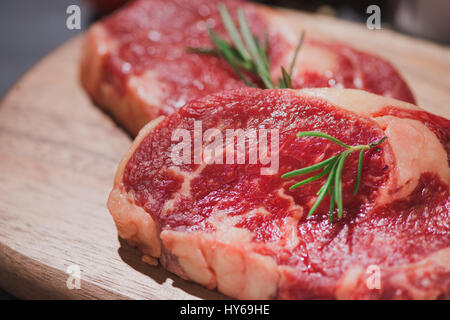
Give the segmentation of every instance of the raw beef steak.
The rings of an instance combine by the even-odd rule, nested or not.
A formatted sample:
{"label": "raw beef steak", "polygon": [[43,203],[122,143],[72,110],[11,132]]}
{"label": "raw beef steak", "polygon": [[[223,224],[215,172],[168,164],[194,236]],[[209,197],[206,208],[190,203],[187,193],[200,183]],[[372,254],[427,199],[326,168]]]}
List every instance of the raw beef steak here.
{"label": "raw beef steak", "polygon": [[[187,47],[213,47],[206,29],[207,24],[223,35],[224,30],[217,7],[219,1],[213,0],[139,0],[94,25],[88,33],[82,58],[81,75],[82,83],[95,102],[114,116],[127,129],[134,135],[150,120],[162,115],[169,115],[190,100],[221,91],[246,86],[221,58],[188,52]],[[353,49],[346,45],[335,43],[326,43],[312,38],[308,35],[301,49],[293,74],[293,84],[295,88],[321,87],[356,88],[414,103],[414,98],[409,88],[395,69],[387,62],[373,55]],[[279,78],[281,66],[289,67],[301,31],[288,24],[282,13],[263,6],[231,0],[225,3],[234,16],[238,7],[243,7],[253,31],[261,37],[268,33],[271,68],[274,79]]]}
{"label": "raw beef steak", "polygon": [[[160,117],[143,128],[119,166],[108,204],[120,236],[143,251],[145,261],[156,263],[156,257],[169,271],[235,298],[246,299],[305,299],[309,298],[372,299],[410,298],[415,299],[441,298],[450,294],[450,212],[449,189],[450,121],[426,112],[411,104],[358,90],[320,89],[282,90],[238,89],[208,96],[191,102],[166,118]],[[350,145],[368,144],[386,136],[387,140],[378,147],[365,152],[359,193],[353,195],[358,155],[352,153],[343,167],[343,218],[328,222],[329,198],[325,198],[311,218],[307,215],[325,178],[289,191],[289,187],[298,179],[281,179],[283,173],[317,163],[343,151],[342,147],[327,140],[315,137],[301,138],[295,136],[298,131],[320,131],[331,135]],[[244,136],[244,157],[238,160],[239,140],[223,143],[217,153],[206,155],[216,138],[238,129],[245,133],[258,132],[257,149],[251,149],[251,136]],[[279,160],[278,164],[259,161],[251,162],[252,154],[270,142],[266,155]],[[182,161],[177,157],[181,141],[186,158]],[[278,132],[278,150],[270,143]],[[261,139],[263,130],[270,130],[265,140]]]}

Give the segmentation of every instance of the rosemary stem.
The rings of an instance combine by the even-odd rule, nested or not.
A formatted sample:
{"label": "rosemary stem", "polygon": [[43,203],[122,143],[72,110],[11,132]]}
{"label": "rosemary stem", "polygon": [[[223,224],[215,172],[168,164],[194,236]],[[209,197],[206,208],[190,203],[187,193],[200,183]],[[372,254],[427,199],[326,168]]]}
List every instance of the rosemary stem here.
{"label": "rosemary stem", "polygon": [[343,205],[343,183],[342,179],[345,162],[352,153],[359,151],[358,163],[357,168],[357,174],[353,194],[356,195],[360,185],[364,152],[377,146],[384,142],[387,137],[384,137],[377,141],[366,145],[360,145],[352,146],[348,145],[336,138],[322,132],[312,131],[306,131],[297,133],[297,137],[315,137],[327,139],[345,148],[344,151],[332,157],[310,166],[283,174],[281,178],[288,178],[313,172],[322,169],[322,172],[299,182],[293,185],[288,189],[292,190],[305,184],[310,183],[328,175],[327,179],[317,192],[317,198],[315,202],[308,213],[308,217],[312,215],[328,193],[330,197],[329,214],[329,222],[333,222],[333,216],[335,205],[337,208],[337,215],[339,219],[343,217],[344,208]]}
{"label": "rosemary stem", "polygon": [[237,23],[234,22],[230,13],[224,3],[219,3],[218,8],[222,22],[231,41],[230,43],[223,37],[216,33],[207,26],[209,34],[215,48],[188,48],[189,52],[193,53],[213,55],[219,56],[225,59],[237,76],[248,86],[255,87],[257,83],[254,83],[248,75],[256,76],[260,80],[258,83],[262,88],[273,89],[276,87],[283,88],[292,88],[292,73],[297,56],[304,39],[304,31],[302,34],[299,42],[295,50],[292,62],[288,72],[283,66],[282,71],[282,77],[278,78],[278,83],[271,78],[270,60],[268,54],[268,36],[266,32],[264,38],[264,42],[260,41],[257,36],[252,33],[244,12],[242,8],[238,8],[237,13]]}

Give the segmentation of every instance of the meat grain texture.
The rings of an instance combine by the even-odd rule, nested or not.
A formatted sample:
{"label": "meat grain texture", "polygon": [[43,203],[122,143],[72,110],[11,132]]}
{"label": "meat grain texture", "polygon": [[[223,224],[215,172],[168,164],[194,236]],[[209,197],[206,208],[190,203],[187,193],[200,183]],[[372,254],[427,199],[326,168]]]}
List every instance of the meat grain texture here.
{"label": "meat grain texture", "polygon": [[[145,124],[161,115],[170,115],[190,100],[221,91],[244,87],[245,85],[221,58],[187,52],[187,47],[211,48],[212,44],[206,29],[207,24],[221,34],[225,33],[217,8],[218,0],[138,0],[91,27],[87,35],[82,59],[81,80],[88,93],[97,104],[110,113],[134,136]],[[355,49],[345,44],[319,41],[309,32],[300,52],[293,73],[293,88],[329,87],[362,89],[378,94],[414,103],[414,97],[404,80],[390,63],[376,56]],[[289,67],[301,32],[288,24],[282,13],[267,7],[240,1],[224,1],[234,17],[239,6],[244,9],[253,33],[263,39],[267,31],[269,43],[268,51],[273,79],[280,77],[281,66]]]}
{"label": "meat grain texture", "polygon": [[[108,202],[108,206],[121,237],[141,250],[147,262],[160,261],[164,267],[181,277],[239,299],[431,299],[448,297],[450,290],[450,212],[449,187],[450,121],[428,113],[411,104],[358,90],[320,89],[284,90],[239,89],[211,95],[192,101],[170,116],[157,118],[143,128],[119,166]],[[177,142],[172,140],[172,133],[179,127],[193,133],[195,121],[203,121],[202,133],[213,127],[223,132],[228,128],[249,130],[262,128],[279,130],[279,169],[271,175],[260,175],[261,164],[222,164],[202,162],[197,164],[174,164],[170,151]],[[311,218],[306,216],[324,179],[322,179],[293,190],[288,189],[297,179],[281,179],[281,174],[313,164],[342,152],[342,147],[320,138],[296,138],[296,132],[309,130],[321,131],[334,136],[350,145],[369,144],[387,135],[386,143],[365,153],[360,190],[356,196],[352,195],[356,174],[357,154],[350,155],[343,169],[344,218],[328,222],[329,199],[325,199]],[[379,271],[379,286],[368,285],[373,267]]]}

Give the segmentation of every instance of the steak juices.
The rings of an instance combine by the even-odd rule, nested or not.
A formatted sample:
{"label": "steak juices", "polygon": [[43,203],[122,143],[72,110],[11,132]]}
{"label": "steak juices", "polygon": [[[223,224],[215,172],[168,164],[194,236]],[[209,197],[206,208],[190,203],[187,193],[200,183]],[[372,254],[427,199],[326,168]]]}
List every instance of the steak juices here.
{"label": "steak juices", "polygon": [[[273,299],[343,298],[347,299],[446,298],[450,291],[449,168],[450,122],[446,119],[432,115],[411,104],[415,101],[412,93],[395,69],[387,61],[341,44],[324,42],[307,36],[291,75],[294,88],[337,87],[333,89],[265,90],[246,88],[245,84],[222,58],[188,52],[187,47],[212,47],[212,42],[206,28],[207,24],[220,34],[225,32],[215,1],[141,1],[136,1],[92,27],[88,34],[81,68],[82,82],[94,101],[107,110],[132,134],[140,132],[118,168],[108,204],[120,236],[141,250],[147,263],[157,263],[157,258],[169,271],[235,298],[246,299]],[[291,190],[290,186],[299,181],[297,177],[282,179],[283,173],[313,165],[337,155],[345,150],[341,145],[317,137],[297,138],[298,131],[315,131],[328,134],[350,146],[371,144],[386,136],[384,143],[363,153],[361,170],[357,153],[349,155],[341,169],[340,193],[343,205],[343,216],[329,223],[330,195],[326,194],[313,215],[308,218],[308,212],[316,202],[326,176]],[[291,29],[278,11],[238,1],[225,1],[234,18],[237,8],[243,8],[252,31],[261,39],[264,30],[268,30],[270,75],[279,78],[281,66],[288,66],[294,53],[299,32]],[[257,149],[266,144],[266,158],[277,159],[277,165],[263,175],[268,163],[252,161],[248,137],[244,138],[243,161],[226,161],[232,149],[237,157],[240,144],[226,143],[216,150],[211,132],[225,136],[227,130],[258,132],[262,129],[277,133],[277,149],[271,143],[256,140]],[[367,286],[369,270],[379,270],[379,286]],[[195,123],[201,123],[201,140],[184,140],[180,130],[195,138]],[[196,151],[208,150],[211,157],[195,158]],[[358,193],[353,193],[359,170],[362,174]],[[315,173],[310,172],[301,179],[310,179]],[[378,94],[341,88],[361,89]]]}

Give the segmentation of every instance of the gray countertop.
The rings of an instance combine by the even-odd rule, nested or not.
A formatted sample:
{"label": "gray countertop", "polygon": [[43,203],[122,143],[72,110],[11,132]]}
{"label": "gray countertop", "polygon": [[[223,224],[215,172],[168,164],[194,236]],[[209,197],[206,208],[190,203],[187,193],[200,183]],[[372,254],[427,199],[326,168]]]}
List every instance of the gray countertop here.
{"label": "gray countertop", "polygon": [[1,72],[0,83],[0,96],[3,96],[6,92],[26,70],[57,46],[81,31],[77,30],[68,30],[66,27],[66,20],[67,16],[66,11],[67,7],[72,4],[78,4],[81,9],[81,14],[82,30],[88,25],[92,15],[87,6],[82,1],[66,0],[41,0],[37,1],[23,0],[2,0],[0,6],[0,68]]}

